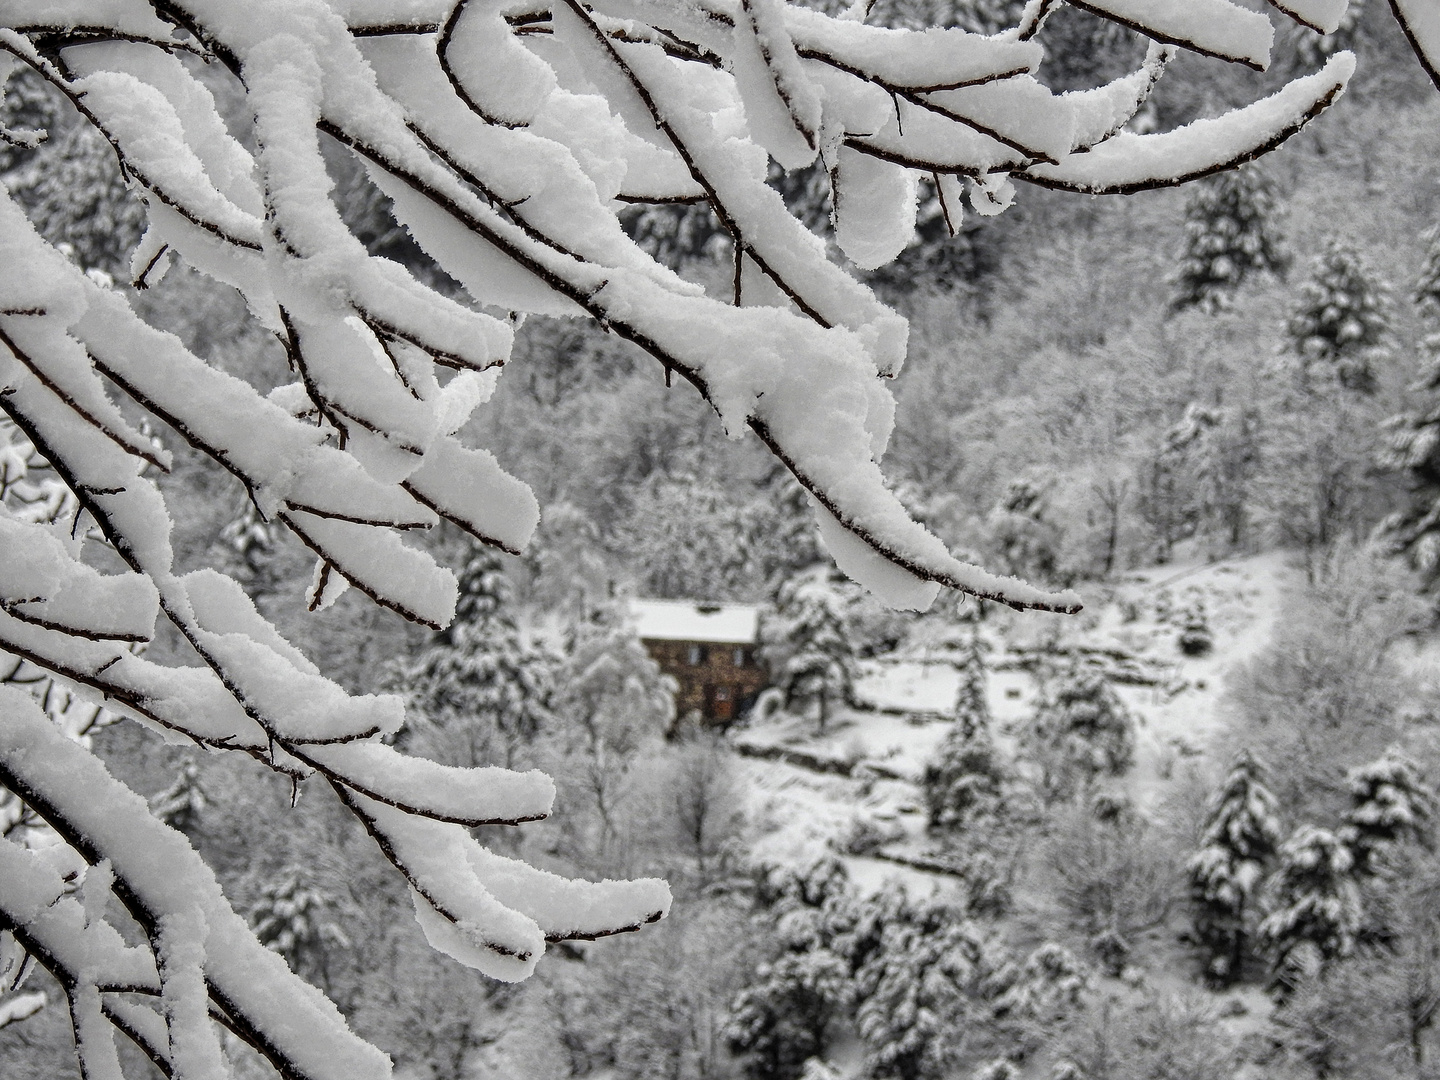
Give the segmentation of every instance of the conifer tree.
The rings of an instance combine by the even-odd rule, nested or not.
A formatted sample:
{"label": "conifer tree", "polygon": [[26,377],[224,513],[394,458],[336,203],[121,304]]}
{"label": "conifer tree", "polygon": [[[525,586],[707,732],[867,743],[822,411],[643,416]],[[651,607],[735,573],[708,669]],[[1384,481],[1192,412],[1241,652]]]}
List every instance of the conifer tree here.
{"label": "conifer tree", "polygon": [[868,1072],[874,1077],[898,1080],[936,1080],[949,1074],[959,1044],[958,1031],[967,1018],[972,1001],[984,998],[1004,964],[994,945],[961,913],[941,903],[929,902],[910,907],[884,927],[881,947],[857,973],[857,991],[861,999],[855,1018],[865,1047]]}
{"label": "conifer tree", "polygon": [[352,944],[337,920],[336,904],[315,883],[308,872],[298,866],[292,866],[265,882],[258,901],[250,913],[256,938],[268,948],[284,957],[291,970],[328,991],[330,954],[337,949],[347,949]]}
{"label": "conifer tree", "polygon": [[1426,230],[1427,252],[1424,266],[1411,296],[1430,332],[1423,338],[1421,376],[1408,388],[1416,406],[1392,417],[1385,423],[1387,438],[1379,459],[1386,468],[1403,473],[1408,489],[1407,505],[1386,518],[1378,531],[1395,555],[1402,555],[1421,576],[1426,589],[1433,589],[1440,578],[1440,225]]}
{"label": "conifer tree", "polygon": [[1255,168],[1243,168],[1206,179],[1193,187],[1185,209],[1185,239],[1180,266],[1173,279],[1175,294],[1171,302],[1172,311],[1194,306],[1211,313],[1228,307],[1242,284],[1249,278],[1262,273],[1283,274],[1288,263],[1275,222],[1276,212],[1272,184]]}
{"label": "conifer tree", "polygon": [[1339,835],[1349,850],[1357,876],[1368,877],[1381,872],[1387,851],[1406,842],[1428,843],[1431,837],[1436,798],[1414,762],[1393,749],[1376,761],[1350,770],[1347,781],[1352,801]]}
{"label": "conifer tree", "polygon": [[186,758],[182,763],[180,771],[172,785],[151,799],[151,812],[158,818],[175,829],[189,836],[193,836],[199,827],[202,813],[209,804],[210,800],[201,781],[198,770],[193,760]]}
{"label": "conifer tree", "polygon": [[1287,348],[1299,358],[1302,384],[1311,392],[1333,382],[1353,393],[1371,395],[1378,387],[1376,368],[1390,341],[1388,290],[1385,281],[1372,271],[1357,251],[1338,240],[1332,240],[1314,265],[1312,276],[1302,287],[1299,302],[1287,323]]}
{"label": "conifer tree", "polygon": [[977,620],[970,618],[960,641],[960,654],[957,661],[960,677],[952,724],[921,779],[931,828],[961,830],[979,818],[994,814],[1000,807],[1004,769],[990,731],[991,715],[986,697],[987,679],[985,656],[989,646],[980,635]]}
{"label": "conifer tree", "polygon": [[992,544],[1002,565],[1011,573],[1041,580],[1052,580],[1057,574],[1061,538],[1060,528],[1050,519],[1047,485],[1030,475],[1014,478],[986,520]]}
{"label": "conifer tree", "polygon": [[435,634],[429,647],[397,670],[394,680],[423,718],[415,739],[425,752],[449,764],[514,764],[523,746],[531,742],[549,722],[554,660],[518,628],[510,609],[511,588],[498,553],[476,544],[460,575],[455,621],[446,629]]}
{"label": "conifer tree", "polygon": [[1359,891],[1354,876],[1354,862],[1347,845],[1334,832],[1311,825],[1302,825],[1280,846],[1278,867],[1269,886],[1274,908],[1259,926],[1259,937],[1271,954],[1278,982],[1283,986],[1351,952],[1362,916]]}
{"label": "conifer tree", "polygon": [[724,1035],[733,1051],[744,1054],[744,1073],[755,1080],[792,1080],[803,1073],[806,1062],[824,1054],[827,1030],[834,1019],[843,1014],[853,993],[848,963],[826,947],[800,951],[788,951],[757,969],[755,981],[741,991],[734,1002]]}
{"label": "conifer tree", "polygon": [[1088,967],[1067,948],[1055,942],[1046,942],[1036,947],[1020,964],[1013,964],[999,979],[1004,988],[993,1001],[992,1012],[1004,1030],[1012,1036],[1017,1052],[1028,1056],[1041,1046],[1079,1010],[1090,981]]}
{"label": "conifer tree", "polygon": [[1050,799],[1069,798],[1100,775],[1120,776],[1133,764],[1134,748],[1133,718],[1102,674],[1074,669],[1057,680],[1052,691],[1039,703],[1034,717],[1022,735],[1022,744],[1041,767],[1043,790]]}
{"label": "conifer tree", "polygon": [[742,1068],[754,1080],[788,1080],[808,1073],[807,1063],[826,1053],[833,1020],[847,1016],[854,1003],[854,972],[858,954],[867,950],[859,941],[869,935],[856,932],[862,921],[843,862],[825,858],[801,873],[787,868],[770,872],[759,884],[758,899],[770,909],[764,914],[780,952],[757,967],[753,980],[735,997],[723,1035],[733,1052],[745,1055]]}
{"label": "conifer tree", "polygon": [[145,225],[145,209],[129,190],[117,170],[114,151],[91,124],[79,123],[62,130],[51,129],[51,136],[10,180],[11,190],[43,236],[53,244],[68,244],[73,257],[83,269],[96,269],[116,277],[127,274],[128,254],[138,241]]}
{"label": "conifer tree", "polygon": [[846,598],[837,586],[844,580],[826,565],[815,565],[796,574],[782,585],[777,598],[776,612],[765,629],[765,657],[788,708],[797,706],[818,711],[818,726],[823,732],[833,708],[852,700],[857,676],[856,649],[845,614]]}
{"label": "conifer tree", "polygon": [[1276,800],[1265,784],[1265,767],[1246,749],[1235,758],[1226,777],[1212,797],[1199,848],[1187,863],[1197,936],[1210,955],[1205,971],[1210,982],[1226,987],[1239,978],[1245,954],[1250,910],[1267,865],[1281,840]]}

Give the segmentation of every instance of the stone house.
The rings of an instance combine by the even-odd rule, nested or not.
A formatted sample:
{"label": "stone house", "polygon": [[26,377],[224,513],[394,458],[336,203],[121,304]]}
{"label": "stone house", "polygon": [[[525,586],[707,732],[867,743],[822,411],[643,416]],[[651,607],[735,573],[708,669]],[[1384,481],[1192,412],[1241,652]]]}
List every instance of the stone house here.
{"label": "stone house", "polygon": [[768,677],[757,656],[760,605],[707,603],[684,600],[636,599],[630,603],[638,635],[652,658],[680,684],[676,697],[677,718],[696,711],[705,721],[722,727],[742,715],[768,683]]}

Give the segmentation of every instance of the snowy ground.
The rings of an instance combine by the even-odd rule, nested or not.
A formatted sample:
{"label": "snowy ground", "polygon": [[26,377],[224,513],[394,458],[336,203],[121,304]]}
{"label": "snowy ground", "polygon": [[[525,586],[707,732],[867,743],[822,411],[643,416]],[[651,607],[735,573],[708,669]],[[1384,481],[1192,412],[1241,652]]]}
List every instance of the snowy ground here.
{"label": "snowy ground", "polygon": [[[1226,672],[1254,655],[1269,640],[1283,594],[1301,580],[1281,552],[1211,564],[1169,565],[1129,575],[1100,597],[1090,596],[1086,613],[1061,625],[1062,640],[1141,684],[1116,682],[1116,689],[1137,718],[1136,765],[1128,777],[1131,796],[1140,807],[1155,806],[1188,771],[1180,763],[1201,763],[1220,722]],[[882,856],[924,852],[924,813],[917,782],[948,727],[944,716],[954,700],[959,675],[943,654],[932,652],[904,659],[869,663],[856,695],[874,709],[840,711],[820,733],[813,723],[781,713],[736,732],[736,743],[753,753],[793,752],[792,761],[745,757],[740,761],[758,833],[753,847],[762,860],[803,865],[827,853],[841,853],[860,819],[892,839],[877,850]],[[1021,664],[1035,634],[1054,631],[1022,616],[986,629],[992,643],[989,702],[1002,746],[1007,730],[1029,718],[1041,687]],[[863,887],[874,888],[896,876],[912,888],[928,891],[944,878],[879,858],[847,856],[851,873]],[[1211,653],[1187,658],[1177,645],[1179,610],[1202,601],[1215,639]]]}

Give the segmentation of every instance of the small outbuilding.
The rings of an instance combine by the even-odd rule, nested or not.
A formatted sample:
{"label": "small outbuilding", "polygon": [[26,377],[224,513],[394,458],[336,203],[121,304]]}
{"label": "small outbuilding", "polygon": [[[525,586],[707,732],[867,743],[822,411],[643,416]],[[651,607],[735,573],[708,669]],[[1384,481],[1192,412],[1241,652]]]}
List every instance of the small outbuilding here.
{"label": "small outbuilding", "polygon": [[743,714],[769,682],[757,655],[760,605],[708,603],[684,600],[632,599],[631,606],[639,638],[665,673],[674,677],[680,685],[676,699],[677,716],[683,717],[694,710],[708,723],[724,726]]}

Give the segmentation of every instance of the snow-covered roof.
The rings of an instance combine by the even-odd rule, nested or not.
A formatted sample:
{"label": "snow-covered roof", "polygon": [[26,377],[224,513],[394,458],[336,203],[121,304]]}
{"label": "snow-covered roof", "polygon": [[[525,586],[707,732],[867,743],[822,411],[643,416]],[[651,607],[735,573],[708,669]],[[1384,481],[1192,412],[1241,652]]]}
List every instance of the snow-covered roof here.
{"label": "snow-covered roof", "polygon": [[723,604],[681,600],[637,599],[631,599],[630,607],[635,617],[638,636],[642,639],[753,644],[758,638],[759,605]]}

